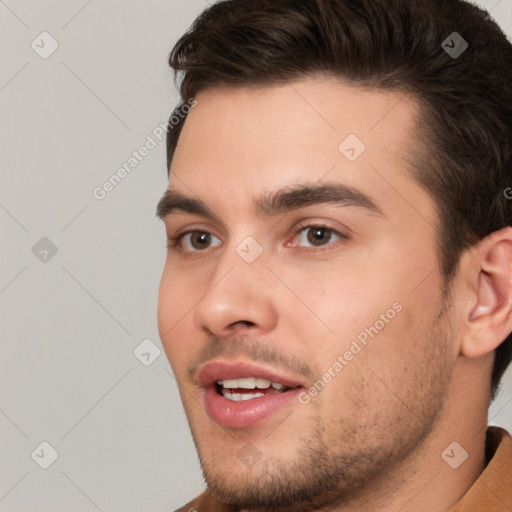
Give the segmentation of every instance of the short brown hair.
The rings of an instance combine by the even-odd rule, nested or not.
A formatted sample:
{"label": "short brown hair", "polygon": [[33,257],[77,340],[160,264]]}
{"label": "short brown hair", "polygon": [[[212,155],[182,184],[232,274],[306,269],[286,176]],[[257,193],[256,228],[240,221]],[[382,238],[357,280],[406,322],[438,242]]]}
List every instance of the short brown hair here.
{"label": "short brown hair", "polygon": [[[202,91],[217,86],[265,86],[317,75],[335,76],[359,86],[409,93],[419,101],[422,113],[417,132],[417,147],[421,148],[414,160],[414,175],[434,199],[440,219],[438,231],[438,249],[441,269],[447,286],[456,271],[462,252],[489,234],[512,224],[512,208],[504,192],[512,183],[512,44],[487,12],[463,0],[228,0],[216,3],[201,14],[187,33],[177,43],[169,56],[169,64],[180,79],[180,93],[184,103]],[[491,399],[496,394],[501,378],[512,358],[512,334],[496,350],[491,383]],[[181,115],[179,125],[169,125],[167,136],[168,172],[186,116]],[[445,40],[450,48],[455,46],[454,37],[467,42],[469,47],[459,56],[452,55],[441,46]]]}

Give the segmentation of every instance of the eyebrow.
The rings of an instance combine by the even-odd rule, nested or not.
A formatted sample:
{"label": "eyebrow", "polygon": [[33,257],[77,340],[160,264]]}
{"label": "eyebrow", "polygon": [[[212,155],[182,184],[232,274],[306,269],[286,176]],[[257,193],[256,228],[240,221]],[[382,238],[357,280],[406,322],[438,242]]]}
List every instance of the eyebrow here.
{"label": "eyebrow", "polygon": [[262,196],[256,203],[256,208],[259,213],[264,216],[272,216],[286,213],[290,211],[311,206],[325,204],[331,204],[336,206],[361,208],[379,215],[384,216],[383,212],[377,205],[373,199],[356,188],[342,184],[320,184],[316,183],[311,185],[297,185],[285,188],[275,192]]}
{"label": "eyebrow", "polygon": [[[372,198],[354,187],[342,184],[316,184],[295,185],[270,193],[265,194],[256,200],[254,205],[256,213],[265,218],[316,205],[329,204],[337,206],[359,208],[378,215],[384,217],[385,215]],[[157,216],[162,220],[172,213],[179,212],[195,214],[219,221],[218,215],[200,199],[189,197],[175,190],[167,190],[157,205]]]}
{"label": "eyebrow", "polygon": [[156,213],[157,217],[163,220],[168,216],[174,213],[179,212],[194,214],[212,219],[218,221],[221,219],[201,200],[187,196],[175,190],[167,190],[158,203]]}

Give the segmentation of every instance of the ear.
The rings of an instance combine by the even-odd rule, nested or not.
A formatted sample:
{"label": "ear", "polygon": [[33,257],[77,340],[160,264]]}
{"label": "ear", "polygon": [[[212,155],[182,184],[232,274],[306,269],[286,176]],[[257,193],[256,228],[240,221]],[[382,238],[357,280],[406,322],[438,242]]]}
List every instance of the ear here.
{"label": "ear", "polygon": [[508,227],[491,234],[482,240],[468,252],[466,262],[467,278],[466,282],[469,293],[468,309],[465,320],[466,326],[461,344],[461,353],[468,357],[479,357],[490,353],[496,349],[512,331],[512,228]]}

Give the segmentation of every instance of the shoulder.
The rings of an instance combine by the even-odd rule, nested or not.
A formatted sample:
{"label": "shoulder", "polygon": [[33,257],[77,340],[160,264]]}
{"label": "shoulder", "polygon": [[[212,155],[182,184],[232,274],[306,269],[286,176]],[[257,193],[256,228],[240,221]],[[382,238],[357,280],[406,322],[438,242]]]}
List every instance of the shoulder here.
{"label": "shoulder", "polygon": [[451,508],[448,512],[480,512],[484,510],[488,512],[502,512],[509,509],[506,504],[512,504],[512,438],[506,430],[499,427],[492,426],[487,429],[486,450],[487,466],[461,500]]}

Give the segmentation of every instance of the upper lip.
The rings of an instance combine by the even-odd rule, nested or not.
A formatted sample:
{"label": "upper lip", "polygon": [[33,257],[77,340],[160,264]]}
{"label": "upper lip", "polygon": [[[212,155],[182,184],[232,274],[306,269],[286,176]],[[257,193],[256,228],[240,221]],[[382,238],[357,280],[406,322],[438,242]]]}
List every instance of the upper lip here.
{"label": "upper lip", "polygon": [[252,377],[267,379],[272,382],[280,383],[289,388],[294,388],[304,386],[299,380],[281,371],[267,368],[245,361],[240,361],[212,360],[202,365],[197,374],[197,378],[199,385],[205,388],[212,385],[215,381],[233,379]]}

